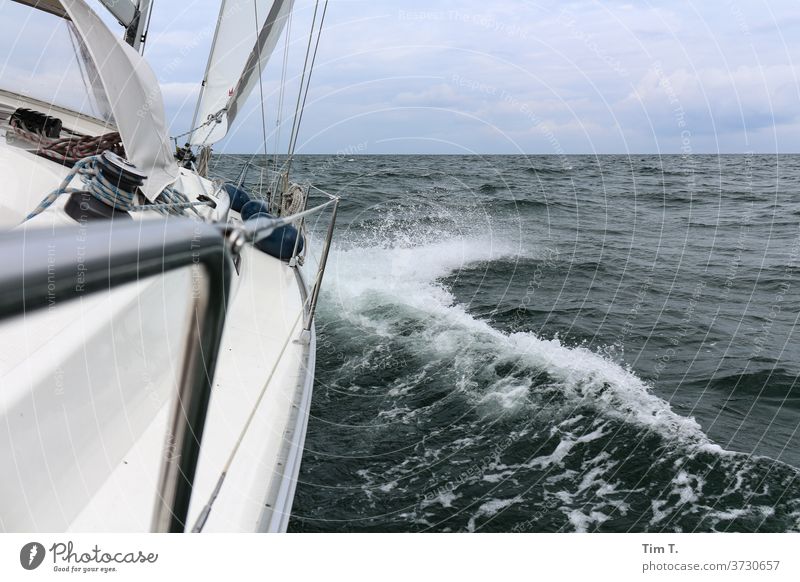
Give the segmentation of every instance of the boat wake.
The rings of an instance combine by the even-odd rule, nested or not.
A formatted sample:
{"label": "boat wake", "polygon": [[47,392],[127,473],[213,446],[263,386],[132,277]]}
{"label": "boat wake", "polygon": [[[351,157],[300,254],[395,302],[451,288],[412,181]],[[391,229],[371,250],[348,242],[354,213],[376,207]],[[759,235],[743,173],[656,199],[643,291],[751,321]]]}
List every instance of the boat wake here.
{"label": "boat wake", "polygon": [[[712,442],[693,418],[679,415],[630,370],[596,352],[524,332],[506,334],[471,313],[470,301],[458,301],[445,281],[456,281],[462,268],[501,261],[510,269],[516,261],[544,260],[546,249],[526,248],[494,238],[459,234],[445,239],[414,240],[413,244],[374,240],[341,245],[330,258],[327,290],[319,325],[318,381],[308,445],[309,451],[296,504],[297,529],[328,530],[332,522],[355,530],[608,531],[783,531],[800,528],[800,481],[797,470],[780,462],[727,451]],[[341,502],[332,508],[321,491],[333,487]]]}

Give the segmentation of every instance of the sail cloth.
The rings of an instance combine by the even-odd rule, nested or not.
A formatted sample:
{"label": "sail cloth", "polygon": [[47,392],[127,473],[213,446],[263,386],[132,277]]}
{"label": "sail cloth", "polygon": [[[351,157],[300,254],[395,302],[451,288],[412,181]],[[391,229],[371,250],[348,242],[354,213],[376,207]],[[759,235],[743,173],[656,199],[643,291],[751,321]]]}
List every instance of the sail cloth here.
{"label": "sail cloth", "polygon": [[148,200],[153,201],[160,192],[177,178],[179,171],[168,139],[162,97],[155,74],[139,53],[116,37],[87,5],[84,0],[60,0],[80,36],[95,66],[108,99],[115,122],[125,148],[127,159],[149,175],[142,189]]}
{"label": "sail cloth", "polygon": [[288,19],[294,0],[222,0],[216,31],[193,123],[195,130],[188,141],[193,145],[209,145],[223,138],[254,87],[275,48]]}
{"label": "sail cloth", "polygon": [[[116,18],[120,25],[127,29],[136,22],[144,22],[147,18],[148,5],[142,3],[146,0],[128,0],[98,0],[102,5]],[[67,19],[68,15],[60,0],[12,0],[18,3],[27,5],[39,10]],[[140,28],[137,33],[141,32]]]}

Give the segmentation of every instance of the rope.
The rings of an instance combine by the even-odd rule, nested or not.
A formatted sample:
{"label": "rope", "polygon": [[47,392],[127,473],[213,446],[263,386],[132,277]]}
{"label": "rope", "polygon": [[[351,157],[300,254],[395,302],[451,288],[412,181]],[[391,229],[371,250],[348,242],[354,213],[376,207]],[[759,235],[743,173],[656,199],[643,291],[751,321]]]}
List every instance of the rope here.
{"label": "rope", "polygon": [[[303,95],[302,104],[299,109],[299,113],[296,109],[295,115],[296,127],[294,130],[294,139],[290,141],[289,158],[286,163],[287,167],[287,174],[293,158],[299,133],[299,129],[302,119],[308,94],[312,75],[321,38],[323,25],[327,11],[328,0],[325,0],[313,53],[309,69],[308,77]],[[311,36],[308,43],[310,47]]]}
{"label": "rope", "polygon": [[[136,211],[153,210],[163,215],[185,215],[184,209],[188,208],[199,216],[196,206],[211,205],[211,201],[199,201],[191,202],[186,195],[169,187],[165,188],[155,200],[163,200],[154,204],[140,205],[135,204],[135,192],[129,192],[118,188],[106,179],[103,174],[98,168],[99,155],[87,157],[77,162],[55,190],[49,193],[29,215],[25,218],[23,222],[35,217],[52,205],[61,195],[82,192],[86,192],[113,208],[130,212]],[[86,186],[82,188],[70,188],[69,185],[77,175]]]}
{"label": "rope", "polygon": [[210,205],[210,202],[199,201],[191,202],[186,195],[167,186],[159,195],[155,200],[164,200],[165,202],[138,206],[135,210],[155,210],[162,214],[170,214],[178,216],[185,215],[184,209],[190,209],[194,213],[199,216],[196,206],[206,205]]}
{"label": "rope", "polygon": [[257,5],[255,0],[253,2],[255,20],[256,44],[258,55],[259,84],[260,100],[260,107],[262,126],[263,145],[264,149],[265,161],[268,156],[266,122],[265,103],[263,89],[263,73],[261,55],[261,49],[259,41],[259,21]]}
{"label": "rope", "polygon": [[293,11],[290,11],[288,16],[287,27],[284,44],[283,64],[282,67],[276,121],[275,154],[273,162],[273,171],[278,172],[278,154],[280,150],[280,141],[282,130],[282,119],[284,104],[286,76],[288,68],[288,61]]}
{"label": "rope", "polygon": [[224,479],[227,475],[241,445],[253,421],[267,390],[271,383],[279,365],[282,361],[285,351],[294,335],[294,331],[304,314],[309,298],[306,298],[288,332],[276,359],[247,418],[219,476],[217,486],[214,493],[203,509],[192,531],[201,532]]}
{"label": "rope", "polygon": [[309,64],[309,60],[316,21],[319,4],[319,0],[316,0],[313,13],[311,27],[304,61],[304,65],[300,81],[300,88],[298,93],[290,136],[288,149],[289,159],[286,163],[290,162],[293,149],[294,135],[299,128],[298,121],[298,113],[300,109],[306,74]]}
{"label": "rope", "polygon": [[94,156],[78,161],[62,181],[58,188],[48,194],[30,214],[25,218],[23,222],[29,220],[42,212],[54,203],[61,194],[79,192],[82,190],[75,188],[68,188],[69,183],[80,173],[82,179],[88,176],[95,174],[94,166],[97,156]]}
{"label": "rope", "polygon": [[298,184],[294,184],[286,190],[281,200],[280,216],[289,216],[302,211],[306,207],[307,190]]}
{"label": "rope", "polygon": [[[170,138],[174,141],[177,147],[178,139],[192,134],[198,130],[210,124],[220,122],[222,114],[226,112],[228,108],[223,108],[214,114],[209,116],[203,123],[181,134],[179,134]],[[210,135],[210,131],[204,139],[201,145],[203,145]]]}
{"label": "rope", "polygon": [[94,156],[108,150],[125,158],[125,153],[119,133],[113,132],[98,136],[71,137],[52,139],[41,134],[27,130],[16,120],[11,120],[9,125],[13,133],[18,137],[36,146],[36,154],[64,165],[73,165],[88,157]]}
{"label": "rope", "polygon": [[[293,15],[294,11],[290,10],[288,14],[287,21],[284,45],[283,63],[278,93],[278,101],[276,118],[275,145],[275,155],[273,158],[273,171],[278,174],[278,155],[280,147],[280,142],[282,123],[282,115],[284,104],[286,74],[288,67],[288,59]],[[268,164],[267,159],[269,155],[264,115],[263,88],[262,89],[261,97],[262,127],[264,142],[265,168]],[[249,164],[259,154],[255,150],[246,163]],[[259,76],[259,83],[262,84],[262,76]],[[259,47],[259,67],[261,58]]]}
{"label": "rope", "polygon": [[211,147],[204,146],[200,150],[197,155],[197,161],[196,170],[199,175],[203,177],[208,177],[209,165],[210,160],[212,151]]}

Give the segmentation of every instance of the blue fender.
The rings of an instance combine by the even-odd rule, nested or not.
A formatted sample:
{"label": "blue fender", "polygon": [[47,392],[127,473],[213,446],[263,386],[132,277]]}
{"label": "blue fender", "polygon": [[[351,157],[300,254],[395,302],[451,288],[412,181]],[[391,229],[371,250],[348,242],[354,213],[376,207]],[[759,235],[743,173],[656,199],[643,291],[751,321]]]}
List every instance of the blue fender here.
{"label": "blue fender", "polygon": [[[255,243],[255,247],[269,255],[284,261],[290,261],[297,237],[300,237],[297,250],[298,254],[301,253],[304,247],[304,238],[298,233],[298,229],[292,225],[286,225],[276,229],[267,237]],[[274,218],[266,212],[260,212],[249,217],[249,219],[262,218]]]}
{"label": "blue fender", "polygon": [[[257,242],[254,246],[259,250],[266,253],[270,256],[285,261],[291,260],[295,242],[300,236],[300,241],[297,245],[297,250],[298,254],[302,252],[305,242],[294,226],[289,224],[276,228],[268,237]],[[250,217],[251,218],[274,218],[265,212],[261,212]]]}
{"label": "blue fender", "polygon": [[251,200],[243,205],[240,211],[240,214],[243,221],[246,221],[250,219],[255,215],[260,213],[267,214],[269,210],[269,206],[267,202],[259,199],[260,200]]}
{"label": "blue fender", "polygon": [[231,209],[237,212],[241,212],[242,207],[248,202],[252,200],[247,191],[230,182],[223,184],[223,187],[230,197],[231,203]]}

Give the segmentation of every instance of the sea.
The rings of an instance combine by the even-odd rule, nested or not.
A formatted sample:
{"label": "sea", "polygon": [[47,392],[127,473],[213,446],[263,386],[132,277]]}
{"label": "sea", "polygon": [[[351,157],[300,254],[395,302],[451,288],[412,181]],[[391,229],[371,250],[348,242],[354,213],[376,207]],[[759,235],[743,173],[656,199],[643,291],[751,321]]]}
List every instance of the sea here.
{"label": "sea", "polygon": [[[358,156],[297,156],[292,175],[341,197],[334,244],[328,260],[318,314],[316,382],[290,532],[778,532],[800,530],[800,336],[800,155]],[[308,269],[318,261],[327,221],[311,222]],[[234,180],[247,157],[221,156],[216,169]],[[252,159],[256,166],[274,163],[264,157]],[[258,171],[247,175],[254,188]]]}

